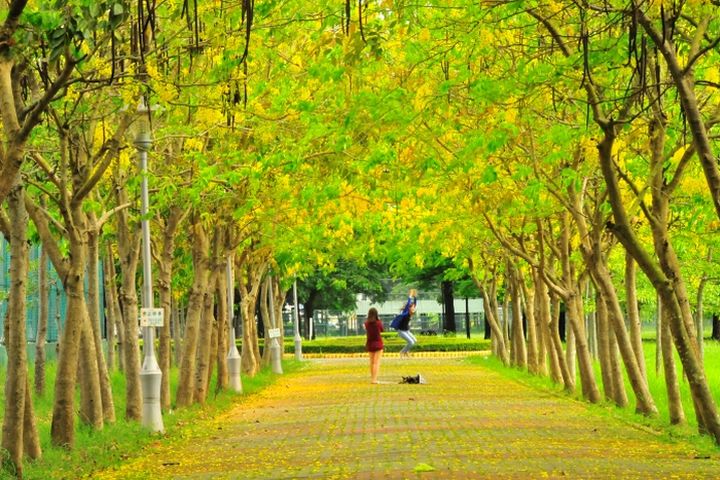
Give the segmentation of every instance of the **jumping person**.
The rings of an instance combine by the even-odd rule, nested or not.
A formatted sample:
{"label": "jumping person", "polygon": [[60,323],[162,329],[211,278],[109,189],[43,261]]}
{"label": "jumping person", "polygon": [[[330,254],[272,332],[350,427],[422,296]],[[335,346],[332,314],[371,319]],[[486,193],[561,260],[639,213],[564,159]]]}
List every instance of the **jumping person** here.
{"label": "jumping person", "polygon": [[384,346],[381,334],[384,331],[382,322],[379,319],[376,308],[370,308],[368,312],[367,319],[364,324],[366,332],[366,349],[369,353],[370,371],[372,384],[378,384],[377,378]]}
{"label": "jumping person", "polygon": [[409,356],[409,352],[417,342],[417,340],[410,330],[409,324],[412,316],[415,314],[417,302],[417,294],[415,289],[410,289],[406,303],[400,315],[397,316],[393,321],[394,327],[397,331],[399,336],[407,343],[400,351],[400,357]]}

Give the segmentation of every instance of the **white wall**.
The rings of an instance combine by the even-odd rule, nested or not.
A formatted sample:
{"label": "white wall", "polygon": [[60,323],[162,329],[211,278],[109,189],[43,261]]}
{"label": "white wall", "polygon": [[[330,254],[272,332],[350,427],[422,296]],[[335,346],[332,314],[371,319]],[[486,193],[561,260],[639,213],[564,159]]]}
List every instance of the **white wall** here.
{"label": "white wall", "polygon": [[[400,313],[405,304],[406,300],[398,301],[389,301],[377,304],[373,303],[366,299],[358,299],[356,312],[359,317],[365,317],[370,307],[376,307],[380,315],[394,315]],[[443,307],[439,302],[432,300],[418,300],[417,310],[417,314],[442,313]],[[484,312],[482,299],[476,298],[468,300],[468,307],[470,313]],[[457,297],[454,301],[455,314],[463,314],[465,311],[465,298],[457,299]]]}

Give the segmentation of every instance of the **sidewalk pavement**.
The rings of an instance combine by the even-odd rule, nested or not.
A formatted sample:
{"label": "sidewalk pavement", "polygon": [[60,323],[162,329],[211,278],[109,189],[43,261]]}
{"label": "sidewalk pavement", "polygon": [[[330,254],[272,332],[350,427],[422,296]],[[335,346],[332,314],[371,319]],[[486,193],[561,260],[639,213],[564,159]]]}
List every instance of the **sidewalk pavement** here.
{"label": "sidewalk pavement", "polygon": [[[652,433],[593,413],[585,404],[532,389],[477,365],[470,365],[461,358],[445,356],[403,359],[386,358],[381,367],[380,384],[370,385],[367,358],[323,359],[309,360],[307,368],[282,378],[260,393],[245,398],[222,416],[197,427],[178,443],[159,442],[139,458],[129,460],[121,468],[92,477],[104,479],[308,479],[532,479],[536,478],[589,479],[681,479],[720,478],[720,454],[705,459],[685,444],[664,442]],[[421,373],[429,383],[425,385],[398,384],[402,377]]]}

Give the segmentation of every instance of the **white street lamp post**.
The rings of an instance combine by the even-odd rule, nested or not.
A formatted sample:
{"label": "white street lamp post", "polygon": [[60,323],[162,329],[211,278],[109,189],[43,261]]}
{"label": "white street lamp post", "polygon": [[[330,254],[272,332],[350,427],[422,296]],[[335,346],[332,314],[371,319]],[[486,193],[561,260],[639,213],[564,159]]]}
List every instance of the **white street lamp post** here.
{"label": "white street lamp post", "polygon": [[226,269],[227,285],[227,293],[229,328],[229,349],[227,359],[230,389],[238,393],[242,393],[243,389],[240,373],[241,367],[241,358],[236,345],[236,338],[233,319],[234,319],[234,284],[233,263],[232,254],[227,259]]}
{"label": "white street lamp post", "polygon": [[[150,111],[142,98],[137,110],[139,126],[135,140],[142,178],[141,193],[141,213],[143,278],[142,303],[147,312],[153,308],[153,298],[150,241],[150,234],[148,217],[149,203],[147,170],[148,164],[148,153],[152,144],[148,118]],[[155,356],[154,347],[155,326],[143,326],[143,343],[144,359],[140,375],[143,398],[142,425],[154,432],[160,432],[164,430],[160,401],[160,390],[162,374]]]}
{"label": "white street lamp post", "polygon": [[297,281],[295,280],[293,287],[294,311],[294,343],[295,359],[299,361],[303,361],[302,348],[302,338],[299,332],[299,313],[297,291]]}

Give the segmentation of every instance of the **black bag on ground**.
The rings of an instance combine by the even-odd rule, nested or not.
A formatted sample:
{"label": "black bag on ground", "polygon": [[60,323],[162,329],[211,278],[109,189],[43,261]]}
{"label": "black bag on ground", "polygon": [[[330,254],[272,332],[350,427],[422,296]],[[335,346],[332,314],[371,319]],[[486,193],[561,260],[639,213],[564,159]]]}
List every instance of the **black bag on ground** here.
{"label": "black bag on ground", "polygon": [[427,383],[424,378],[421,374],[418,374],[414,376],[403,376],[401,381],[398,383],[405,384],[425,384]]}

